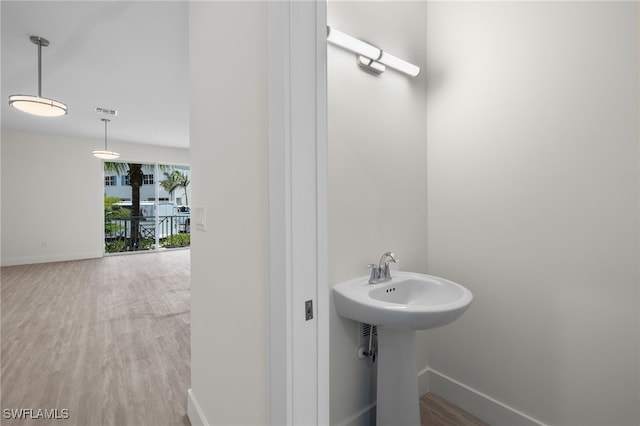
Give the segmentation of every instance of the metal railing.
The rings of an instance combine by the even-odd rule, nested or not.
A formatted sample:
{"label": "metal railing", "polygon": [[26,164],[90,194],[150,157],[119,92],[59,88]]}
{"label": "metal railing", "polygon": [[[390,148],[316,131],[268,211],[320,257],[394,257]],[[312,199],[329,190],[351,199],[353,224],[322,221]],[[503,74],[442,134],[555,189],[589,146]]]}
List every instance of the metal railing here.
{"label": "metal railing", "polygon": [[[159,216],[156,223],[156,218],[143,216],[118,218],[105,218],[105,252],[109,253],[157,249],[161,247],[169,248],[190,246],[190,215],[174,215],[172,216]],[[137,229],[137,236],[131,231]]]}

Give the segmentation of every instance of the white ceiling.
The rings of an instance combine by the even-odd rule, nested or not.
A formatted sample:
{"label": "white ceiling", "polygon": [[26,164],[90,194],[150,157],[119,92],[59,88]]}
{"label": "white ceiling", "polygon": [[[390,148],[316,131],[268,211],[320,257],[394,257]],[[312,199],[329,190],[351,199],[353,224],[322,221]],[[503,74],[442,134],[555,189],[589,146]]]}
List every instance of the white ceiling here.
{"label": "white ceiling", "polygon": [[[1,0],[1,129],[98,139],[104,139],[104,124],[99,120],[105,116],[95,112],[96,107],[115,109],[119,114],[111,119],[108,131],[109,139],[156,145],[189,148],[188,51],[187,1],[11,1]],[[69,111],[66,116],[57,118],[42,118],[23,113],[8,105],[8,97],[13,94],[37,95],[37,46],[28,39],[32,34],[48,39],[51,45],[42,48],[42,95],[66,103]]]}

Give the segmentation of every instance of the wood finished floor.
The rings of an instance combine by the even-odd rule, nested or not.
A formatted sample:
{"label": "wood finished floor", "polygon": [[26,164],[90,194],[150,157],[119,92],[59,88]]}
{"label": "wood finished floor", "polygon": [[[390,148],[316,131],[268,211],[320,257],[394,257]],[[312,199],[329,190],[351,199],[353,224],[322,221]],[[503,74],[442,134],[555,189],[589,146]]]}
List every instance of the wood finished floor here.
{"label": "wood finished floor", "polygon": [[101,259],[7,267],[1,269],[1,307],[0,321],[1,331],[0,402],[2,409],[69,409],[69,420],[8,420],[0,417],[1,425],[130,426],[186,426],[186,391],[190,386],[190,303],[189,250],[109,257]]}
{"label": "wood finished floor", "polygon": [[490,426],[484,422],[446,400],[433,393],[428,393],[420,398],[421,426]]}
{"label": "wood finished floor", "polygon": [[[13,420],[0,418],[1,425],[50,426],[189,426],[186,416],[186,391],[190,386],[190,299],[189,250],[110,257],[100,259],[8,267],[1,268],[0,304],[0,404],[2,409],[69,409],[69,419],[51,420]],[[483,422],[430,392],[420,399],[421,426],[488,426]]]}

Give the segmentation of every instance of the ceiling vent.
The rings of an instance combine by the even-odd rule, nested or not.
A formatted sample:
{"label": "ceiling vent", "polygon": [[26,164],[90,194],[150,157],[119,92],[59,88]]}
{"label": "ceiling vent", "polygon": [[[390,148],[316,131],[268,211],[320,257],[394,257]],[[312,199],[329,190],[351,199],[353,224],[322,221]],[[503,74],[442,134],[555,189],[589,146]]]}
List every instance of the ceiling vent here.
{"label": "ceiling vent", "polygon": [[116,116],[117,114],[117,110],[110,109],[98,107],[96,107],[95,110],[98,114],[101,114],[109,116]]}

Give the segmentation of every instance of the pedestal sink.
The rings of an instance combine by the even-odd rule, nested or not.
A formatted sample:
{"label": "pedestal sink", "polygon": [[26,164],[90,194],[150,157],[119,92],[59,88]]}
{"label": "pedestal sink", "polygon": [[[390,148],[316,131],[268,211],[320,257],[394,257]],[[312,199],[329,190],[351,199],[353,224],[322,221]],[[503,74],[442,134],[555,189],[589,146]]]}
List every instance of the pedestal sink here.
{"label": "pedestal sink", "polygon": [[378,345],[377,426],[420,426],[420,419],[415,339],[416,331],[437,327],[450,323],[462,315],[473,299],[472,293],[464,287],[454,282],[441,278],[424,274],[397,271],[392,273],[392,280],[377,284],[369,284],[369,277],[362,277],[341,283],[334,287],[334,299],[337,312],[340,316],[367,324],[376,325],[378,330]]}

